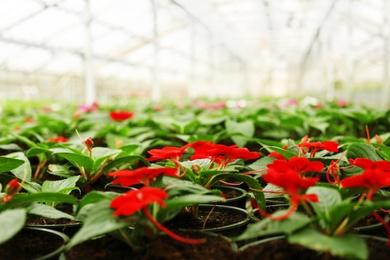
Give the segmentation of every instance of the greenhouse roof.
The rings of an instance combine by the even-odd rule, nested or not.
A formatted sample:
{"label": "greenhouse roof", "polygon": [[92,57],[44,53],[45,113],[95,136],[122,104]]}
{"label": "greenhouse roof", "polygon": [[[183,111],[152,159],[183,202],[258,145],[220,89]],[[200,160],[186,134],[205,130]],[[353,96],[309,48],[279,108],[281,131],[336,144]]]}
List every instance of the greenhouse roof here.
{"label": "greenhouse roof", "polygon": [[[170,85],[185,90],[185,95],[194,96],[194,85],[213,85],[213,91],[205,90],[211,98],[221,96],[221,88],[229,86],[228,94],[246,93],[280,95],[291,93],[313,91],[313,83],[318,90],[339,88],[349,90],[356,87],[387,88],[389,60],[389,0],[163,0],[17,0],[0,2],[0,92],[10,86],[39,87],[44,80],[35,75],[57,75],[57,82],[70,81],[79,78],[87,90],[90,99],[96,96],[96,84],[105,85],[113,81],[123,81],[152,91],[155,98],[160,98],[165,89],[159,85]],[[202,94],[201,89],[197,87],[198,95]]]}

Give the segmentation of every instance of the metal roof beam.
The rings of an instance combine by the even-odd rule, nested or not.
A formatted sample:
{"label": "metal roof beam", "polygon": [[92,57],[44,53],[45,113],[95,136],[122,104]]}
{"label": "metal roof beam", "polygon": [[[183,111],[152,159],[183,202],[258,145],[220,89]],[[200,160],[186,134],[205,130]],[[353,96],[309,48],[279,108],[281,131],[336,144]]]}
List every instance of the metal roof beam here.
{"label": "metal roof beam", "polygon": [[317,28],[313,37],[311,40],[309,45],[306,51],[303,56],[300,67],[300,75],[298,85],[298,87],[300,87],[302,83],[304,72],[306,65],[308,59],[316,41],[318,40],[321,32],[324,25],[328,19],[334,8],[336,3],[339,0],[333,0],[326,12],[324,17]]}

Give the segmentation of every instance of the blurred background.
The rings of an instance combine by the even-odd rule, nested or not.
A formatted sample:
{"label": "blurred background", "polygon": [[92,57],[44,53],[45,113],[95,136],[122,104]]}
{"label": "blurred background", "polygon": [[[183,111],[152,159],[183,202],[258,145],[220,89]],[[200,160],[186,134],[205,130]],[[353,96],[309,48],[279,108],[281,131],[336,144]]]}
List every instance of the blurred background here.
{"label": "blurred background", "polygon": [[0,100],[52,100],[62,102],[103,102],[114,99],[133,98],[155,100],[186,98],[231,99],[286,97],[315,97],[322,100],[335,100],[340,99],[382,108],[390,106],[390,70],[389,66],[390,36],[390,0],[7,0],[1,0],[0,5]]}

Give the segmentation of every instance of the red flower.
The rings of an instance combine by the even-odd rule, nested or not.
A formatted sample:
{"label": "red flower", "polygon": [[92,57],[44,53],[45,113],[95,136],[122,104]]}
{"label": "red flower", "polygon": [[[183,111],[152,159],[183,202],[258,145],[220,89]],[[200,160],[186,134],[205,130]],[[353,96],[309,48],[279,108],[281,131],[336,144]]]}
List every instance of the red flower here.
{"label": "red flower", "polygon": [[138,190],[132,190],[128,192],[121,196],[115,198],[111,201],[110,206],[111,208],[115,209],[114,216],[129,216],[141,210],[143,210],[147,218],[160,230],[164,232],[171,237],[179,241],[190,244],[199,244],[205,241],[202,239],[191,239],[182,237],[174,233],[157,222],[149,211],[147,207],[150,204],[154,203],[158,203],[161,207],[165,208],[166,206],[164,199],[168,198],[168,194],[163,190],[158,188],[152,187],[143,187]]}
{"label": "red flower", "polygon": [[83,144],[85,145],[84,151],[86,148],[89,152],[91,158],[92,156],[92,151],[94,144],[94,143],[91,137],[87,138],[84,142],[83,140]]}
{"label": "red flower", "polygon": [[286,158],[281,154],[279,152],[273,151],[274,152],[270,152],[268,155],[268,156],[273,157],[279,160],[283,160],[286,161]]}
{"label": "red flower", "polygon": [[176,168],[153,168],[143,167],[134,171],[130,170],[121,170],[114,172],[108,173],[108,176],[118,177],[112,181],[113,184],[117,184],[119,183],[123,186],[129,186],[141,183],[149,187],[150,180],[154,180],[158,176],[162,174],[166,176],[176,176]]}
{"label": "red flower", "polygon": [[355,159],[349,159],[349,162],[354,165],[365,169],[377,169],[377,168],[389,173],[390,173],[390,162],[386,161],[387,160],[373,161],[366,158],[357,158]]}
{"label": "red flower", "polygon": [[[357,158],[356,160],[350,159],[350,163],[356,166],[360,167],[364,169],[362,173],[363,174],[351,176],[344,179],[340,182],[342,188],[366,188],[367,200],[372,200],[375,193],[383,187],[390,186],[390,162],[386,161],[387,160],[374,161],[364,158]],[[387,245],[390,245],[390,228],[387,222],[377,213],[373,211],[372,215],[379,221],[383,224],[388,234],[388,240]]]}
{"label": "red flower", "polygon": [[5,194],[2,199],[3,202],[8,202],[20,191],[21,187],[21,185],[19,185],[18,178],[14,178],[6,185],[5,190],[4,189]]}
{"label": "red flower", "polygon": [[147,152],[152,155],[151,157],[146,160],[150,161],[169,160],[179,160],[182,156],[182,155],[185,151],[186,147],[180,147],[182,148],[177,147],[167,146],[160,149],[152,149]]}
{"label": "red flower", "polygon": [[50,142],[60,143],[64,143],[68,142],[68,138],[66,138],[62,136],[58,136],[50,138],[49,138],[45,141]]}
{"label": "red flower", "polygon": [[[266,173],[262,175],[263,179],[267,182],[274,185],[278,186],[284,189],[285,193],[290,197],[291,207],[283,214],[278,216],[274,216],[262,211],[259,207],[260,214],[261,213],[267,217],[276,220],[283,220],[287,218],[297,209],[300,202],[318,202],[318,198],[316,194],[305,194],[306,190],[310,187],[314,185],[319,181],[319,177],[307,178],[302,177],[299,170],[297,170],[293,165],[297,162],[293,159],[293,164],[280,160],[275,160],[273,164],[268,165],[268,169]],[[307,166],[303,169],[311,169],[311,166]],[[298,166],[307,165],[308,164],[303,164],[297,163]]]}
{"label": "red flower", "polygon": [[119,111],[113,111],[109,114],[112,120],[117,121],[124,121],[124,120],[132,118],[134,115],[134,113],[132,112],[130,112],[123,110]]}
{"label": "red flower", "polygon": [[158,188],[145,186],[137,190],[131,190],[120,196],[113,199],[110,204],[111,208],[115,209],[114,216],[129,216],[140,210],[141,210],[150,204],[154,203],[158,203],[161,207],[165,207],[164,199],[168,198],[168,194],[163,190]]}
{"label": "red flower", "polygon": [[235,145],[228,146],[221,144],[216,144],[209,142],[200,141],[200,142],[191,143],[186,146],[191,147],[195,149],[193,156],[189,159],[193,160],[198,159],[203,159],[207,158],[219,164],[220,168],[225,168],[228,163],[233,161],[237,159],[255,159],[260,157],[261,152],[251,152],[246,148],[239,148]]}
{"label": "red flower", "polygon": [[319,141],[313,142],[308,142],[308,138],[309,137],[305,136],[300,144],[298,144],[298,147],[300,147],[302,152],[306,154],[306,153],[310,152],[310,157],[314,157],[317,151],[318,152],[320,150],[326,150],[330,152],[338,152],[338,148],[339,144],[338,143],[334,141],[330,141],[320,142]]}
{"label": "red flower", "polygon": [[271,169],[283,172],[284,171],[294,170],[298,173],[301,174],[309,172],[320,172],[323,170],[324,166],[322,162],[316,161],[311,161],[307,158],[305,157],[301,157],[293,156],[293,157],[288,160],[289,161],[281,160],[275,160],[273,163],[268,165],[268,168]]}
{"label": "red flower", "polygon": [[354,165],[365,169],[360,175],[356,175],[346,178],[341,181],[341,186],[344,188],[366,188],[367,192],[367,199],[371,200],[373,196],[377,191],[383,187],[390,186],[390,162],[385,160],[377,161],[372,161],[368,159],[364,158],[357,158],[356,160],[350,159],[350,163]]}
{"label": "red flower", "polygon": [[268,168],[267,172],[262,175],[263,179],[267,182],[280,187],[284,189],[287,195],[294,197],[299,196],[306,190],[310,187],[314,185],[319,181],[319,177],[314,177],[306,178],[302,177],[296,170],[292,169],[280,169],[280,170],[273,168]]}
{"label": "red flower", "polygon": [[176,147],[167,146],[160,149],[152,149],[147,152],[152,155],[151,157],[147,159],[148,161],[169,160],[173,162],[175,164],[176,168],[176,176],[180,177],[184,176],[185,172],[181,175],[180,174],[180,164],[179,160],[184,152],[185,152],[186,148],[185,146],[180,148]]}

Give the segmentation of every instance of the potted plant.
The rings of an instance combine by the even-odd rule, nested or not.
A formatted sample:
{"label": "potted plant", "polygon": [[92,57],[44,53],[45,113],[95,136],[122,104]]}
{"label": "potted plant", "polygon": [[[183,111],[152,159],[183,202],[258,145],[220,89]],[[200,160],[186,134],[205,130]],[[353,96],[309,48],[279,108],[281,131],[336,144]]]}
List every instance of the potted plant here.
{"label": "potted plant", "polygon": [[[287,210],[282,210],[273,214],[269,214],[259,209],[266,218],[249,226],[245,232],[236,238],[237,241],[251,239],[258,237],[285,234],[288,243],[297,244],[326,255],[357,259],[367,259],[369,253],[365,239],[358,234],[349,231],[356,222],[368,215],[373,214],[384,226],[390,235],[390,230],[387,223],[377,214],[378,210],[390,208],[390,201],[386,199],[373,200],[374,195],[382,188],[390,185],[390,163],[385,160],[372,161],[366,158],[349,159],[350,167],[357,167],[363,169],[359,174],[343,178],[338,182],[330,184],[319,182],[319,176],[309,177],[304,173],[319,172],[323,166],[322,162],[314,160],[310,161],[305,157],[293,157],[288,160],[276,160],[268,166],[267,172],[262,176],[265,181],[278,187],[289,198],[290,206]],[[338,164],[331,164],[328,169],[335,177],[339,177]],[[307,214],[296,212],[299,206],[303,207]],[[356,195],[360,196],[356,200]]]}
{"label": "potted plant", "polygon": [[115,182],[127,187],[134,184],[141,184],[141,188],[133,188],[122,194],[111,192],[105,192],[93,191],[86,195],[80,202],[80,208],[77,216],[83,220],[83,227],[78,231],[70,241],[66,248],[68,250],[85,241],[92,239],[97,236],[105,234],[110,234],[119,238],[127,244],[129,252],[133,252],[137,254],[144,252],[149,243],[150,243],[160,236],[166,235],[183,243],[196,245],[206,242],[202,239],[197,239],[187,238],[178,234],[178,230],[173,231],[164,226],[164,223],[171,219],[187,206],[212,201],[216,202],[225,200],[218,191],[211,191],[203,187],[175,177],[169,177],[176,175],[176,168],[162,167],[155,168],[149,167],[144,167],[134,171],[118,172],[114,172],[109,175],[116,177]]}

